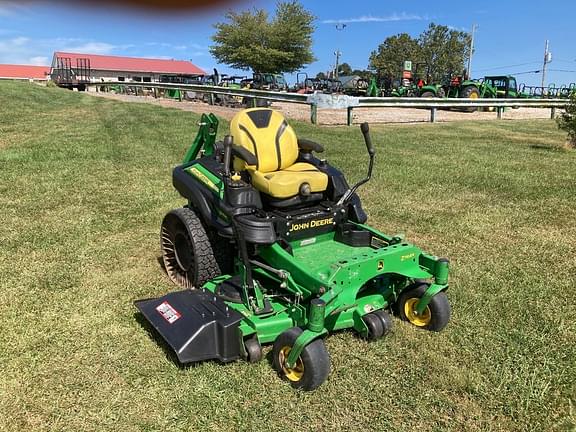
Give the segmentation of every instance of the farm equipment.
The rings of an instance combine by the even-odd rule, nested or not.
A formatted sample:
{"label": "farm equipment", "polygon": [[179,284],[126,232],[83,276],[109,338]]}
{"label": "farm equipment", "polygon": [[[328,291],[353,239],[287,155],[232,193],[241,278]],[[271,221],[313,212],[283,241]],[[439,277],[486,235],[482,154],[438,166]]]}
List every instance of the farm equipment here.
{"label": "farm equipment", "polygon": [[249,87],[253,89],[261,90],[278,91],[287,91],[288,87],[285,79],[282,74],[262,73],[254,73]]}
{"label": "farm equipment", "polygon": [[297,75],[297,80],[294,86],[290,91],[302,94],[309,94],[317,92],[328,94],[341,93],[342,91],[342,83],[340,80],[331,78],[309,78],[307,73],[303,72],[299,72]]}
{"label": "farm equipment", "polygon": [[[240,107],[244,106],[244,97],[242,96],[215,94],[214,97],[214,102],[219,105],[229,107]],[[228,88],[233,89],[239,89],[243,88],[243,84],[247,78],[244,76],[230,76],[225,74],[221,74],[220,79],[219,86]]]}
{"label": "farm equipment", "polygon": [[[482,98],[490,98],[494,99],[501,98],[516,98],[521,97],[517,87],[516,79],[512,76],[486,76],[480,80],[473,80],[465,78],[461,76],[452,76],[449,83],[445,88],[446,97],[475,99]],[[478,109],[475,107],[463,109],[468,112],[473,112]]]}
{"label": "farm equipment", "polygon": [[212,114],[203,114],[198,134],[182,163],[173,170],[173,185],[187,201],[187,205],[169,212],[161,223],[161,242],[163,262],[169,278],[182,289],[153,299],[135,301],[136,307],[173,351],[181,364],[213,359],[226,363],[241,358],[254,363],[262,359],[262,345],[272,343],[272,363],[278,374],[295,388],[312,391],[325,381],[330,371],[330,359],[323,338],[334,331],[351,329],[368,340],[377,340],[390,332],[393,321],[388,311],[393,310],[404,320],[420,328],[437,331],[445,327],[450,318],[450,308],[445,291],[448,287],[448,260],[427,254],[398,235],[386,235],[369,226],[356,190],[371,179],[375,153],[366,122],[361,127],[369,157],[367,176],[352,186],[348,185],[343,174],[325,160],[315,157],[324,150],[320,144],[306,139],[299,139],[280,113],[269,109],[256,108],[241,111],[230,122],[230,134],[217,143],[218,119]]}
{"label": "farm equipment", "polygon": [[576,93],[576,83],[571,83],[568,85],[562,85],[557,88],[555,84],[551,84],[547,87],[535,86],[528,86],[524,84],[520,84],[519,89],[519,97],[526,98],[569,98],[572,94]]}
{"label": "farm equipment", "polygon": [[[444,88],[439,84],[431,83],[431,79],[429,67],[426,63],[417,63],[414,68],[414,72],[412,72],[412,62],[405,60],[402,75],[402,79],[397,81],[389,93],[390,96],[401,97],[444,97],[445,95]],[[424,67],[425,73],[421,74]]]}
{"label": "farm equipment", "polygon": [[351,75],[353,76],[339,77],[342,84],[342,92],[347,95],[352,96],[366,96],[368,89],[371,83],[366,79],[357,75]]}
{"label": "farm equipment", "polygon": [[57,86],[72,90],[85,91],[87,84],[91,82],[91,65],[90,58],[78,58],[64,57],[57,53],[56,52],[55,64],[51,69],[50,73],[51,79]]}

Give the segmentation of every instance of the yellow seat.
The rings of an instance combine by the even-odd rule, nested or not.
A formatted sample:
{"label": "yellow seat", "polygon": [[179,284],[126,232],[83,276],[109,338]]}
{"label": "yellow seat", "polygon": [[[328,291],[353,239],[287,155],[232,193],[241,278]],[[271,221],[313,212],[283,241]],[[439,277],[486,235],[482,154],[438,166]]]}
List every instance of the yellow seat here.
{"label": "yellow seat", "polygon": [[293,197],[303,193],[311,193],[324,192],[328,184],[328,176],[311,164],[302,162],[296,162],[299,152],[297,138],[293,130],[279,112],[266,108],[256,108],[242,111],[235,115],[230,124],[230,133],[235,144],[245,148],[257,157],[257,165],[247,165],[242,159],[234,158],[234,170],[239,171],[247,170],[251,176],[253,186],[260,191],[275,198],[281,199]]}

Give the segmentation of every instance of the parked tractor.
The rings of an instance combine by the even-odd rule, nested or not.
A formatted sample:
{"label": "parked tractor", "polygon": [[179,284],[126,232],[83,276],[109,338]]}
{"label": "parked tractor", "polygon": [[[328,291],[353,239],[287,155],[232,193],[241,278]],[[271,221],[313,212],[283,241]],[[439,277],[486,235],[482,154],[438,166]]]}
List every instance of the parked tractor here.
{"label": "parked tractor", "polygon": [[254,73],[251,81],[249,84],[249,88],[260,90],[279,91],[287,91],[288,89],[287,82],[282,74],[262,73]]}
{"label": "parked tractor", "polygon": [[402,78],[393,83],[388,95],[396,97],[445,97],[444,87],[440,84],[435,84],[431,82],[430,67],[425,63],[417,63],[412,72],[412,62],[406,60],[403,67]]}

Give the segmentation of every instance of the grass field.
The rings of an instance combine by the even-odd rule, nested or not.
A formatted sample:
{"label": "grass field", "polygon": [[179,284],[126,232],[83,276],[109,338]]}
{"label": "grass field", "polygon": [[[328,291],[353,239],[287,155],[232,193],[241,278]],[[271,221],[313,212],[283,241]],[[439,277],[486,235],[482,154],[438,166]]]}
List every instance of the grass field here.
{"label": "grass field", "polygon": [[[576,426],[576,303],[574,299],[576,267],[576,152],[562,149],[565,137],[551,120],[372,127],[377,156],[374,179],[360,191],[372,224],[387,233],[402,233],[427,251],[452,258],[450,297],[454,317],[443,333],[426,333],[396,320],[394,333],[386,339],[370,344],[345,331],[326,339],[334,370],[328,380],[316,393],[297,393],[277,378],[266,360],[254,366],[243,362],[221,365],[211,362],[184,369],[173,363],[137,321],[132,301],[174,290],[159,266],[159,223],[165,212],[184,203],[171,186],[171,168],[180,161],[196,130],[198,115],[140,104],[121,103],[29,84],[0,83],[0,430],[108,431],[325,430],[521,431],[574,430]],[[358,128],[319,128],[295,122],[296,132],[326,144],[326,157],[355,180],[365,173],[365,149]]]}

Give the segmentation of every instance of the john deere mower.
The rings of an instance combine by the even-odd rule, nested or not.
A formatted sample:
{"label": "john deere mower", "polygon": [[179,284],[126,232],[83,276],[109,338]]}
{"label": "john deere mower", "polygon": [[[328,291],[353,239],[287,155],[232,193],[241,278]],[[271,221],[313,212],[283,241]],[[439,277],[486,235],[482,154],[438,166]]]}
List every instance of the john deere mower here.
{"label": "john deere mower", "polygon": [[324,150],[322,145],[307,139],[299,139],[280,113],[265,107],[240,111],[231,121],[229,134],[220,142],[216,141],[218,119],[212,114],[202,115],[199,131],[182,164],[173,170],[173,185],[187,201],[186,206],[168,212],[161,224],[161,247],[164,266],[169,278],[182,289],[159,298],[135,301],[137,308],[183,364],[209,360],[227,362],[242,359],[255,363],[263,358],[262,345],[272,344],[272,363],[278,374],[296,388],[312,391],[325,381],[330,372],[330,358],[323,339],[331,333],[349,328],[365,339],[376,340],[390,332],[393,322],[390,311],[419,328],[435,331],[443,329],[449,321],[450,308],[445,291],[448,287],[448,260],[427,254],[401,237],[384,234],[366,224],[367,218],[356,191],[371,178],[375,153],[366,122],[361,127],[369,158],[367,177],[350,187],[343,174],[319,156]]}

